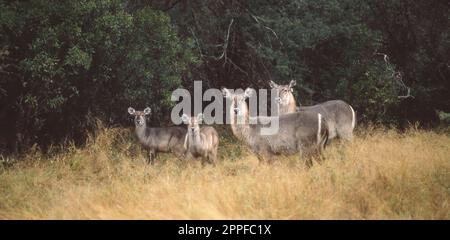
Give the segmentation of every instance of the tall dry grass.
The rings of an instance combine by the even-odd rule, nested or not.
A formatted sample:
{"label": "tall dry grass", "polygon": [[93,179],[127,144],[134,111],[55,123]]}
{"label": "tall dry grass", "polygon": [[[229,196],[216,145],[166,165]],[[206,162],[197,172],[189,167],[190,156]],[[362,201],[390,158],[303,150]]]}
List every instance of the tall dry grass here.
{"label": "tall dry grass", "polygon": [[30,150],[26,157],[10,166],[0,165],[0,219],[252,219],[450,219],[450,138],[449,134],[411,129],[402,134],[390,129],[374,128],[365,129],[350,144],[333,143],[325,152],[325,161],[321,164],[316,164],[308,171],[296,157],[282,158],[273,165],[259,164],[256,158],[226,136],[221,139],[220,160],[215,167],[181,163],[169,155],[161,155],[154,166],[145,165],[143,154],[128,130],[101,128],[95,136],[91,136],[84,148],[69,146],[62,152],[48,156],[35,149]]}

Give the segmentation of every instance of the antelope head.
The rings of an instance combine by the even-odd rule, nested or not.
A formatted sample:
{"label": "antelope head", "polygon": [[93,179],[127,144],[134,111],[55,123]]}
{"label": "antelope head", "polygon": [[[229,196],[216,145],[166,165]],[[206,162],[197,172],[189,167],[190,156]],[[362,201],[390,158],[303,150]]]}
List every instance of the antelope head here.
{"label": "antelope head", "polygon": [[293,88],[296,84],[296,80],[291,80],[289,84],[285,85],[279,85],[272,81],[270,81],[270,87],[274,89],[278,92],[278,96],[276,100],[278,104],[282,105],[286,105],[290,103],[289,102],[294,100],[292,92],[293,92]]}
{"label": "antelope head", "polygon": [[201,113],[199,113],[196,118],[195,116],[192,117],[187,116],[189,115],[183,114],[182,117],[181,116],[183,123],[184,123],[188,125],[188,133],[191,134],[197,134],[200,130],[200,126],[198,126],[202,123],[203,119],[203,114]]}
{"label": "antelope head", "polygon": [[136,111],[134,108],[130,107],[128,109],[128,113],[133,116],[134,116],[134,122],[136,127],[141,127],[145,126],[146,122],[146,116],[150,114],[151,113],[151,109],[148,107],[146,108],[142,111]]}

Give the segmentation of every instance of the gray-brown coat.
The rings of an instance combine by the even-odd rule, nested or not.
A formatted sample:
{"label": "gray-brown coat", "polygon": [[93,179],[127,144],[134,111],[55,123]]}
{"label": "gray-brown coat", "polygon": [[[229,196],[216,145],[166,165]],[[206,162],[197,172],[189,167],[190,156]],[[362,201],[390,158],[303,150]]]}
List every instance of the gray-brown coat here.
{"label": "gray-brown coat", "polygon": [[130,107],[128,109],[128,113],[134,117],[135,131],[140,143],[148,150],[148,163],[153,163],[154,159],[158,152],[170,152],[176,155],[180,160],[185,152],[183,144],[186,134],[186,128],[181,126],[161,127],[157,127],[151,128],[146,126],[146,116],[150,114],[151,109],[147,107],[144,111],[137,111]]}
{"label": "gray-brown coat", "polygon": [[347,103],[341,100],[334,100],[328,101],[312,106],[303,106],[297,107],[296,101],[294,96],[292,87],[296,85],[295,80],[292,80],[289,85],[279,85],[271,81],[270,86],[277,90],[279,97],[277,102],[279,107],[279,111],[280,115],[299,111],[308,111],[322,114],[325,118],[328,126],[330,139],[337,137],[348,140],[352,140],[353,133],[356,123],[356,115],[354,109]]}
{"label": "gray-brown coat", "polygon": [[[260,161],[271,162],[275,155],[292,155],[298,153],[304,157],[308,166],[312,165],[311,157],[315,156],[319,156],[324,148],[328,138],[328,131],[325,119],[319,114],[311,112],[296,112],[273,117],[263,117],[249,118],[248,109],[245,99],[251,95],[251,90],[247,89],[244,94],[232,93],[227,89],[223,89],[223,95],[231,100],[230,114],[232,131],[236,137],[245,142],[253,153],[255,153]],[[272,135],[261,135],[261,128],[268,127],[268,123],[262,121],[270,118],[277,118],[279,126],[278,132]],[[255,121],[254,125],[249,123]]]}
{"label": "gray-brown coat", "polygon": [[203,120],[203,114],[199,113],[197,117],[190,117],[185,114],[182,115],[182,119],[185,124],[187,124],[187,133],[185,137],[184,147],[186,150],[187,157],[199,158],[200,156],[202,159],[202,164],[208,163],[215,164],[217,157],[217,153],[219,142],[219,137],[217,131],[213,127],[209,126],[200,127],[200,125]]}

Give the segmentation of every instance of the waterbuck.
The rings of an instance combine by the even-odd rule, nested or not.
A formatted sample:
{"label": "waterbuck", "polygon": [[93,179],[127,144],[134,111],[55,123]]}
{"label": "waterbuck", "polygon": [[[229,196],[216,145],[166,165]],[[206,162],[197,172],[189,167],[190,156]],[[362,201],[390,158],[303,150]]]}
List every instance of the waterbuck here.
{"label": "waterbuck", "polygon": [[[319,156],[324,148],[328,138],[328,131],[325,119],[320,113],[306,112],[296,112],[273,117],[249,117],[249,113],[246,98],[250,97],[252,93],[251,89],[247,88],[244,93],[232,93],[227,88],[222,89],[223,96],[231,100],[230,114],[232,131],[235,136],[247,144],[252,152],[256,154],[260,162],[272,162],[275,155],[291,155],[299,153],[301,157],[305,157],[307,166],[312,166],[312,156]],[[267,123],[267,119],[278,120],[278,131],[272,135],[265,135],[261,134],[261,129],[271,125]]]}
{"label": "waterbuck", "polygon": [[296,112],[297,110],[296,102],[293,93],[293,88],[296,84],[296,80],[291,80],[289,84],[287,85],[279,85],[272,81],[270,81],[270,87],[277,90],[278,94],[278,98],[277,100],[279,108],[279,115],[280,115],[288,113]]}
{"label": "waterbuck", "polygon": [[356,124],[356,116],[355,112],[351,106],[342,100],[334,100],[328,101],[312,106],[303,106],[297,107],[293,93],[293,88],[296,84],[295,80],[292,80],[289,85],[279,85],[271,81],[270,86],[278,91],[278,96],[277,102],[279,106],[279,115],[299,111],[306,111],[323,114],[327,122],[329,131],[329,138],[332,139],[338,137],[347,140],[351,140],[353,136],[353,131]]}
{"label": "waterbuck", "polygon": [[190,117],[184,113],[182,116],[182,120],[187,126],[187,133],[185,138],[184,147],[186,149],[186,153],[188,157],[198,158],[201,157],[203,166],[206,162],[213,164],[215,164],[217,156],[217,152],[219,143],[219,137],[217,132],[212,126],[199,127],[203,120],[203,114],[201,113],[196,116]]}
{"label": "waterbuck", "polygon": [[146,126],[146,116],[150,114],[151,110],[149,107],[145,108],[144,111],[135,111],[135,109],[131,107],[128,108],[128,113],[134,117],[135,131],[140,143],[148,150],[148,163],[153,163],[154,159],[158,152],[170,152],[176,155],[180,159],[184,155],[185,151],[183,146],[186,133],[186,128],[181,126],[164,127],[159,127],[151,128]]}

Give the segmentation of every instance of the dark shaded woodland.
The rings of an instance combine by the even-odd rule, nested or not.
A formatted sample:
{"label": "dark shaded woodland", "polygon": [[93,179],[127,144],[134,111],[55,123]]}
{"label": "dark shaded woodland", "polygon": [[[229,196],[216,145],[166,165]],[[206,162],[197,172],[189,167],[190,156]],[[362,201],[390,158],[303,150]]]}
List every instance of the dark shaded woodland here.
{"label": "dark shaded woodland", "polygon": [[0,152],[20,152],[35,143],[44,146],[70,139],[80,143],[84,141],[86,132],[95,128],[95,118],[109,125],[132,126],[126,110],[130,105],[139,108],[150,106],[153,111],[150,121],[154,126],[169,123],[170,110],[174,103],[170,101],[171,92],[178,87],[191,89],[193,80],[202,80],[204,88],[246,88],[269,88],[269,79],[284,84],[296,78],[295,96],[300,104],[307,105],[333,99],[342,99],[350,103],[357,110],[360,123],[372,122],[402,127],[417,121],[423,126],[432,127],[449,117],[450,107],[450,4],[447,0],[414,1],[410,0],[315,0],[247,1],[225,0],[209,1],[189,0],[144,1],[106,0],[53,1],[49,0],[15,1],[0,0]]}

